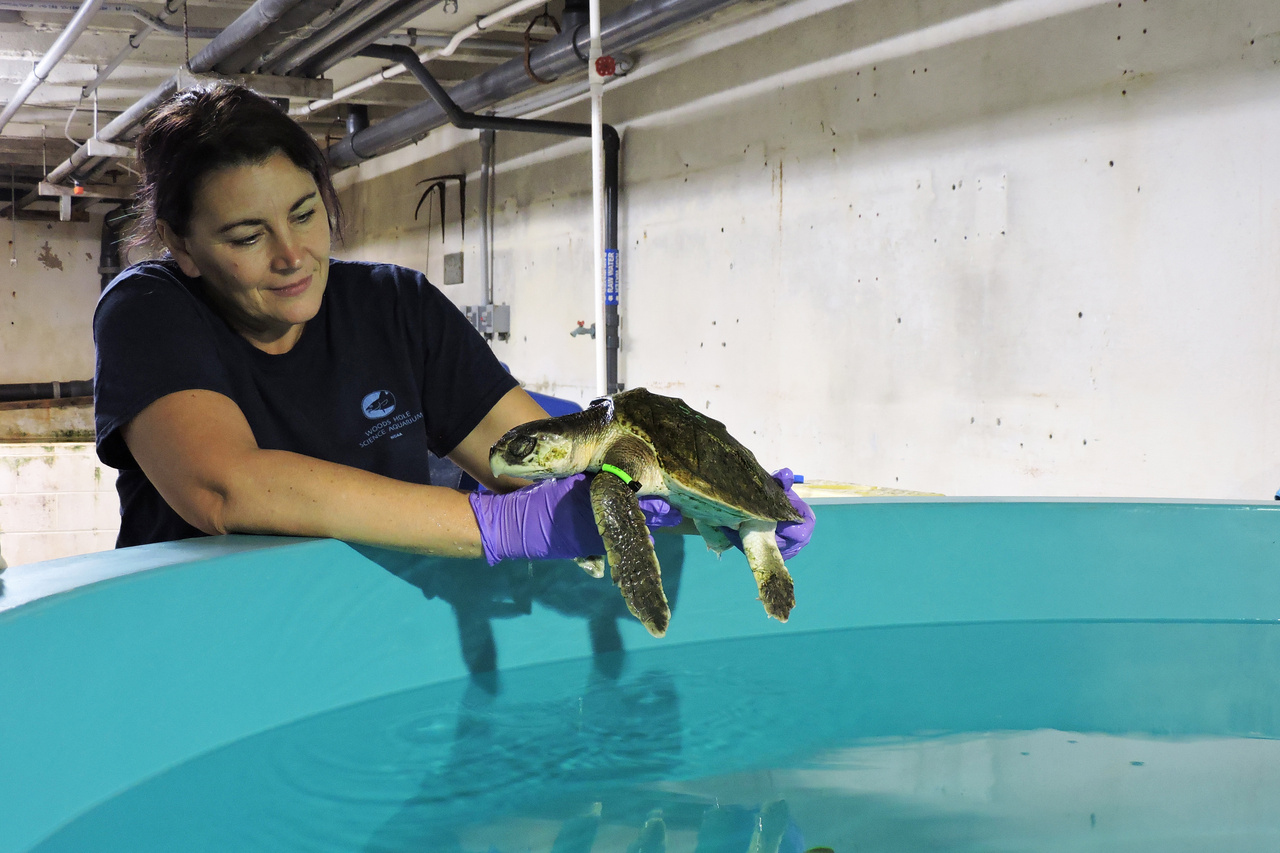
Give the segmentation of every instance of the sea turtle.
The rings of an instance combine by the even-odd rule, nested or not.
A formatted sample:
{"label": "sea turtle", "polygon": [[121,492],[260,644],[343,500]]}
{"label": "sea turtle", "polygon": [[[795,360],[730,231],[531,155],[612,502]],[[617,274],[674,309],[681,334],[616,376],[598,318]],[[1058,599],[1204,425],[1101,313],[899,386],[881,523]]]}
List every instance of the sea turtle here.
{"label": "sea turtle", "polygon": [[[730,435],[722,423],[692,409],[682,400],[635,388],[596,400],[582,412],[527,423],[510,430],[490,450],[492,473],[538,480],[584,472],[594,475],[590,487],[595,520],[606,547],[611,574],[632,612],[656,638],[664,635],[671,613],[661,585],[660,569],[638,501],[644,495],[662,496],[692,520],[710,548],[720,553],[732,546],[722,527],[737,530],[767,614],[785,623],[794,604],[793,583],[775,541],[776,522],[802,520],[779,484],[760,466],[751,451]],[[603,576],[603,564],[598,559],[578,561],[594,576]]]}

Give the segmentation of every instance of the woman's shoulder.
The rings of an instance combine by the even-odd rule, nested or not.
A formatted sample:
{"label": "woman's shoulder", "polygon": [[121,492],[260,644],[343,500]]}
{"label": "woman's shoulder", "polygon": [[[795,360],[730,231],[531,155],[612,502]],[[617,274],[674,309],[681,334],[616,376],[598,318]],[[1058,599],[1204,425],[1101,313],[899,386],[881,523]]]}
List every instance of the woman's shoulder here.
{"label": "woman's shoulder", "polygon": [[175,262],[167,259],[136,263],[127,268],[111,281],[99,296],[96,313],[100,315],[120,305],[144,302],[149,304],[164,303],[178,303],[198,306],[202,304],[192,289],[191,280],[182,273]]}
{"label": "woman's shoulder", "polygon": [[338,303],[357,303],[368,306],[376,302],[385,305],[434,305],[447,298],[420,271],[396,264],[332,259],[330,263],[327,290]]}
{"label": "woman's shoulder", "polygon": [[127,293],[146,293],[153,292],[168,293],[189,292],[188,281],[175,262],[168,259],[141,261],[131,265],[121,272],[109,283],[100,296],[100,301],[123,296]]}
{"label": "woman's shoulder", "polygon": [[410,287],[417,288],[423,285],[430,286],[423,274],[411,268],[389,263],[331,259],[329,270],[329,283],[341,286],[359,286],[366,287],[370,285],[390,287]]}

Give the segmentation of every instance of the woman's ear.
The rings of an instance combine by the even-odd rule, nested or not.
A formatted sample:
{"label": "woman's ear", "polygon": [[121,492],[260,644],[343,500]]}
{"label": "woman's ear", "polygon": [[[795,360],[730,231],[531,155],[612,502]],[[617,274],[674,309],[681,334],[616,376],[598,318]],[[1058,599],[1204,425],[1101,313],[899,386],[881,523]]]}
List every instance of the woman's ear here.
{"label": "woman's ear", "polygon": [[175,233],[166,221],[157,219],[156,228],[162,242],[177,262],[183,273],[192,278],[198,278],[201,274],[194,260],[186,250],[186,241]]}

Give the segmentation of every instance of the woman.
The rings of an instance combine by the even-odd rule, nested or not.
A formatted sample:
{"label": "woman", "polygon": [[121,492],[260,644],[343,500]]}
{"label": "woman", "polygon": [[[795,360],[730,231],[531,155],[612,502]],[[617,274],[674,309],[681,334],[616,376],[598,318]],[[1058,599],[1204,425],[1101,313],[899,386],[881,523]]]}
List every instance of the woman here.
{"label": "woman", "polygon": [[[98,351],[95,409],[99,457],[118,470],[123,519],[117,547],[231,532],[327,537],[429,554],[489,559],[568,557],[602,553],[583,477],[547,481],[512,492],[524,482],[493,477],[488,467],[488,449],[508,428],[546,415],[505,370],[458,310],[417,272],[396,266],[330,260],[330,233],[341,233],[340,208],[321,152],[307,133],[271,102],[241,87],[221,84],[179,93],[149,116],[136,142],[142,173],[140,234],[168,250],[164,260],[131,266],[105,290],[93,320]],[[469,494],[429,485],[428,451],[448,457],[492,491]],[[661,499],[646,499],[646,515],[653,527],[677,524],[681,515]]]}

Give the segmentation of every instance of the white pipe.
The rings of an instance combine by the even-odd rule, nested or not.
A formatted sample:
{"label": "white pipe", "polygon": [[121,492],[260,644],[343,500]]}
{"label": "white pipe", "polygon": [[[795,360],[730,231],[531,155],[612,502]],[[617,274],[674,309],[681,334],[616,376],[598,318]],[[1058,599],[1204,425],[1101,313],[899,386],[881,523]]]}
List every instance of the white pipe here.
{"label": "white pipe", "polygon": [[479,20],[455,34],[449,44],[438,52],[437,56],[451,56],[462,42],[483,31],[533,8],[546,5],[546,0],[517,0],[519,1],[501,9]]}
{"label": "white pipe", "polygon": [[597,63],[602,54],[599,0],[589,0],[589,23],[590,37],[588,69],[591,106],[591,150],[593,215],[594,279],[593,296],[595,304],[595,326],[596,396],[607,395],[607,330],[605,312],[605,295],[604,170],[602,102],[603,78],[598,72]]}
{"label": "white pipe", "polygon": [[[428,50],[418,56],[419,61],[425,63],[440,56],[451,56],[463,42],[494,26],[531,9],[546,5],[546,0],[519,0],[517,2],[501,9],[458,31],[444,47]],[[339,103],[384,81],[403,74],[407,70],[403,64],[396,64],[336,91],[330,98],[310,102],[304,105],[290,109],[289,114],[293,116],[305,116],[334,104]]]}
{"label": "white pipe", "polygon": [[93,16],[102,4],[104,0],[86,0],[59,37],[32,71],[0,114],[0,132],[34,90],[45,80],[62,57],[88,25]]}

